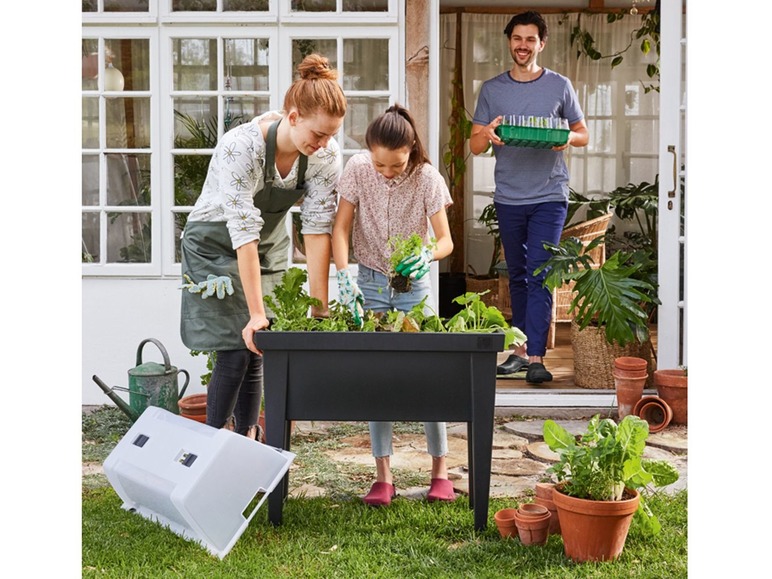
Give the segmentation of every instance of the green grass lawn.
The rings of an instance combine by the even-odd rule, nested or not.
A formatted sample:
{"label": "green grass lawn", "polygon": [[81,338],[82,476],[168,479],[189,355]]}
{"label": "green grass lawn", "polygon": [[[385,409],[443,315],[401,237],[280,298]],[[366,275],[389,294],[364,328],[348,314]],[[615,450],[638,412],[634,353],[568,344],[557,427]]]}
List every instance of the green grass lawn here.
{"label": "green grass lawn", "polygon": [[[467,496],[447,505],[398,497],[389,508],[373,509],[363,504],[355,492],[338,489],[332,498],[288,498],[283,510],[283,524],[275,528],[267,519],[267,503],[261,508],[228,555],[222,561],[208,553],[204,548],[121,508],[122,502],[103,476],[84,478],[82,497],[82,577],[250,577],[347,577],[421,578],[426,577],[687,577],[687,492],[651,497],[650,504],[662,523],[662,533],[653,538],[643,537],[633,524],[620,559],[614,562],[574,564],[564,555],[561,537],[552,535],[545,547],[525,547],[516,540],[501,540],[492,517],[497,509],[516,505],[517,499],[491,499],[487,530],[475,533]],[[127,425],[113,415],[114,420],[84,418],[84,460],[101,460],[120,438],[119,431]],[[293,441],[293,450],[303,451],[304,441]]]}

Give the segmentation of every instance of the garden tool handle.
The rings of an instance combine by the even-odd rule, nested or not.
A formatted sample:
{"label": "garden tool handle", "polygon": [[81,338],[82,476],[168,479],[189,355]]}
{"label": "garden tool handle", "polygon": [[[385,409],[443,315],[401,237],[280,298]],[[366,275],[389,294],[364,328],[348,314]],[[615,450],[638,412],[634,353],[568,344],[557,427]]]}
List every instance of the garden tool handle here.
{"label": "garden tool handle", "polygon": [[184,373],[186,377],[185,382],[179,394],[179,399],[181,399],[188,385],[190,380],[190,376],[187,370],[181,369],[178,370],[179,373]]}
{"label": "garden tool handle", "polygon": [[142,364],[142,351],[143,347],[146,343],[151,342],[157,346],[161,352],[163,356],[165,367],[165,369],[168,373],[171,369],[171,365],[169,357],[167,352],[164,346],[157,340],[153,338],[146,338],[138,345],[136,365],[139,366]]}

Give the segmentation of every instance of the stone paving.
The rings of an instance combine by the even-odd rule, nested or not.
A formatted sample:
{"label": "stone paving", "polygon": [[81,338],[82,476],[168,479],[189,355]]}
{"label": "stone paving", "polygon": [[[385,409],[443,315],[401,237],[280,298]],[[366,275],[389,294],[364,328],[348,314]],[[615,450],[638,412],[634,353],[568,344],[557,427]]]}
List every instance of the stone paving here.
{"label": "stone paving", "polygon": [[[517,498],[533,490],[535,484],[547,477],[546,470],[558,457],[544,443],[542,436],[543,419],[510,421],[496,426],[494,432],[490,490],[490,498]],[[672,493],[687,487],[687,430],[685,426],[670,426],[659,433],[650,434],[644,457],[669,460],[680,473],[679,481],[661,490]],[[397,434],[396,429],[393,442],[394,454],[391,459],[392,468],[423,472],[429,477],[430,461],[426,451],[425,435],[421,434]],[[466,423],[449,423],[448,428],[448,453],[447,460],[450,477],[458,494],[468,494]],[[342,447],[328,452],[330,458],[341,463],[353,463],[374,469],[368,433],[341,439]],[[290,473],[290,494],[296,496],[317,496],[325,494],[325,490],[308,484],[294,485]],[[586,428],[587,420],[555,420],[573,434],[579,434]],[[296,428],[300,432],[324,432],[328,422],[297,422]],[[397,489],[398,495],[409,498],[424,499],[427,487]]]}

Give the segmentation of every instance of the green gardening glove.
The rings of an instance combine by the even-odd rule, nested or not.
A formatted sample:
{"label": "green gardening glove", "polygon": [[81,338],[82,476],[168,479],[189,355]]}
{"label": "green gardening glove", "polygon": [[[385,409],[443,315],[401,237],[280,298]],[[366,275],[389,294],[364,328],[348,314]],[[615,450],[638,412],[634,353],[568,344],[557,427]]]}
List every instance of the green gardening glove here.
{"label": "green gardening glove", "polygon": [[395,268],[398,274],[418,280],[428,273],[430,269],[430,265],[433,258],[433,251],[424,245],[419,254],[414,254],[403,259]]}

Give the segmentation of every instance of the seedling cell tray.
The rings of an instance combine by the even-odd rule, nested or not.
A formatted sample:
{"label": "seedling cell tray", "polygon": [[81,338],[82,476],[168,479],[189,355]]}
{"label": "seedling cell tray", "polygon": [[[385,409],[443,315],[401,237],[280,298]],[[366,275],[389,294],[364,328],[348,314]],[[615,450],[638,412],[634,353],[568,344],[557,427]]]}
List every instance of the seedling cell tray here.
{"label": "seedling cell tray", "polygon": [[545,149],[563,145],[567,142],[570,130],[566,129],[528,127],[511,125],[501,125],[495,128],[496,134],[509,146],[534,148]]}

